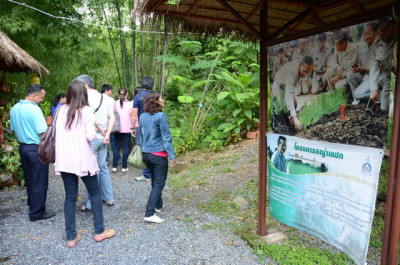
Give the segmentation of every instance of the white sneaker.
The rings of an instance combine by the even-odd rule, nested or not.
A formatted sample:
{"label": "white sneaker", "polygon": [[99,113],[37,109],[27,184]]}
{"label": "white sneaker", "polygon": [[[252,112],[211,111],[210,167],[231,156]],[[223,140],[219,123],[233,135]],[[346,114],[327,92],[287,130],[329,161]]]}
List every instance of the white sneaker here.
{"label": "white sneaker", "polygon": [[111,170],[114,174],[117,170],[117,168],[112,168]]}
{"label": "white sneaker", "polygon": [[139,176],[141,177],[136,177],[135,180],[138,181],[151,181],[151,179],[147,178],[143,177],[145,176]]}
{"label": "white sneaker", "polygon": [[354,102],[353,100],[352,105],[358,105],[360,102],[360,100],[354,99]]}
{"label": "white sneaker", "polygon": [[165,220],[159,217],[155,214],[153,216],[149,217],[144,217],[144,221],[154,223],[161,223],[165,221]]}
{"label": "white sneaker", "polygon": [[159,209],[155,208],[155,212],[160,213],[162,211],[163,207],[162,207]]}
{"label": "white sneaker", "polygon": [[124,173],[129,171],[129,169],[127,168],[122,168],[122,172]]}

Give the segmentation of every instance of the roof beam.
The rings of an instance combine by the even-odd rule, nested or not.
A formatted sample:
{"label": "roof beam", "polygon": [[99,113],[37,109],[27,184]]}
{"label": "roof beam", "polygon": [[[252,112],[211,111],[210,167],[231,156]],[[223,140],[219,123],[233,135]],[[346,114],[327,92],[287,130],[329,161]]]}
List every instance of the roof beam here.
{"label": "roof beam", "polygon": [[318,26],[320,26],[320,27],[324,25],[322,21],[317,14],[313,14],[312,17]]}
{"label": "roof beam", "polygon": [[320,8],[320,6],[312,4],[307,3],[303,1],[302,2],[286,0],[271,0],[271,2],[273,2],[285,4],[295,6],[307,8],[316,9]]}
{"label": "roof beam", "polygon": [[260,9],[262,4],[264,0],[260,0],[256,6],[247,17],[246,20],[248,21],[256,12],[256,11]]}
{"label": "roof beam", "polygon": [[159,0],[158,2],[156,1],[152,2],[152,6],[151,11],[152,12],[158,8],[160,6],[166,3],[168,0]]}
{"label": "roof beam", "polygon": [[353,4],[360,14],[364,14],[365,12],[363,8],[359,2],[358,0],[352,0]]}
{"label": "roof beam", "polygon": [[316,10],[312,10],[309,14],[304,16],[298,20],[294,26],[291,28],[296,29],[308,16],[309,15],[314,16],[312,15],[316,14],[317,11]]}
{"label": "roof beam", "polygon": [[[326,5],[318,5],[305,2],[304,1],[300,2],[288,0],[269,0],[272,2],[280,3],[292,6],[296,6],[301,7],[314,9],[320,11],[336,7],[340,6],[340,5],[349,3],[349,1],[347,0],[339,0]],[[358,0],[351,0],[353,2]]]}
{"label": "roof beam", "polygon": [[268,37],[271,39],[272,39],[280,35],[280,34],[291,26],[296,22],[303,19],[313,12],[314,10],[310,8],[311,9],[307,9],[289,21],[279,29],[277,30]]}
{"label": "roof beam", "polygon": [[192,5],[188,12],[185,14],[188,16],[190,16],[194,10],[197,5],[199,1],[200,0],[195,0],[195,1]]}
{"label": "roof beam", "polygon": [[317,8],[319,12],[320,11],[321,11],[337,7],[341,6],[339,5],[347,4],[350,2],[347,0],[339,0],[337,1],[336,1],[326,5],[320,6]]}
{"label": "roof beam", "polygon": [[272,35],[268,36],[267,45],[271,46],[306,37],[329,31],[340,28],[362,23],[373,20],[381,18],[392,14],[392,5],[383,9],[376,11],[372,11],[368,13],[364,13],[363,15],[354,16],[354,17],[337,22],[324,25],[324,26],[313,29],[303,32],[296,34],[294,34],[277,39],[273,39]]}
{"label": "roof beam", "polygon": [[[234,24],[242,24],[238,21],[234,20],[225,19],[214,17],[209,17],[196,15],[192,15],[188,16],[184,13],[175,12],[171,11],[163,11],[155,10],[154,13],[156,14],[160,14],[178,17],[189,18],[193,18],[205,20],[209,20],[223,22]],[[268,28],[275,30],[279,29],[279,27],[269,25]],[[290,30],[287,31],[295,32],[299,32],[300,31],[288,29]],[[253,26],[258,26],[255,24],[250,24]]]}
{"label": "roof beam", "polygon": [[260,38],[261,38],[260,32],[259,32],[246,20],[235,10],[224,0],[217,0],[217,2],[218,2],[226,9],[236,18],[237,18],[239,22],[249,29],[254,35]]}

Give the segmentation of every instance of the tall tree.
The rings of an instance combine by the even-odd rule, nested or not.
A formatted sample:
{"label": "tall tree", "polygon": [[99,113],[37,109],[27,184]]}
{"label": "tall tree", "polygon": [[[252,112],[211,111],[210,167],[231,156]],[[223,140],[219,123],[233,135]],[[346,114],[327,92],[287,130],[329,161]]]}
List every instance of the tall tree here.
{"label": "tall tree", "polygon": [[[129,86],[129,76],[130,68],[128,62],[128,57],[125,38],[125,34],[124,30],[120,30],[119,34],[120,38],[121,61],[122,69],[123,82],[123,86]],[[118,21],[117,19],[117,24],[120,29],[123,29],[123,18],[121,13],[121,9],[120,0],[115,0],[115,2],[114,3],[117,11],[117,15]]]}
{"label": "tall tree", "polygon": [[[137,67],[135,58],[136,56],[136,24],[135,17],[132,17],[131,20],[131,27],[132,31],[131,40],[131,81],[131,87],[135,86],[138,84],[137,71]],[[132,9],[134,6],[134,0],[133,0],[131,4]]]}

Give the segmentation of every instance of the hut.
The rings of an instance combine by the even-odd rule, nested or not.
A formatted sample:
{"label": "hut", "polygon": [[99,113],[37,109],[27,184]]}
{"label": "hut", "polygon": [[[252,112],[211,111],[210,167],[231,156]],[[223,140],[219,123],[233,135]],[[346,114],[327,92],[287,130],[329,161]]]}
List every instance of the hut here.
{"label": "hut", "polygon": [[41,64],[9,38],[4,32],[0,30],[0,71],[9,72],[26,72],[30,71],[36,73],[40,76],[43,74],[49,75],[49,71]]}
{"label": "hut", "polygon": [[[183,28],[196,33],[205,33],[209,35],[214,35],[224,33],[235,33],[243,39],[260,41],[260,125],[259,172],[259,194],[258,235],[265,235],[267,157],[265,136],[267,129],[268,70],[267,61],[268,47],[274,45],[332,30],[365,22],[391,15],[398,19],[400,4],[400,0],[323,0],[319,1],[273,0],[179,0],[137,0],[131,15],[135,17],[151,14],[165,16],[179,23]],[[400,180],[400,172],[396,165],[400,163],[399,142],[400,108],[400,93],[396,93],[394,110],[392,146],[394,147],[391,151],[385,226],[381,264],[397,264],[397,251],[400,231],[399,227],[400,219],[400,189],[394,189]],[[399,58],[397,58],[396,76],[400,76]],[[396,92],[400,91],[400,82],[398,78],[395,87]],[[399,56],[399,49],[396,55]]]}
{"label": "hut", "polygon": [[[12,73],[25,72],[31,72],[41,76],[44,74],[48,75],[49,71],[41,64],[9,38],[4,32],[0,30],[0,72],[8,72]],[[4,76],[0,80],[0,145],[0,154],[4,152],[9,152],[11,157],[12,156],[19,151],[6,143],[4,137],[4,131],[2,122],[3,118],[8,120],[9,114],[9,109],[5,108],[8,103],[5,97],[1,96],[1,94],[9,93],[9,86],[8,81]],[[5,168],[0,169],[0,187],[15,184],[16,182],[15,177],[17,171],[11,172],[6,172]]]}
{"label": "hut", "polygon": [[[49,75],[49,71],[41,64],[9,38],[4,32],[0,30],[0,71],[13,73],[20,72],[30,72],[36,73],[40,76],[43,74]],[[0,88],[4,93],[9,91],[8,84],[4,80],[0,80]],[[0,116],[0,143],[4,143],[4,137],[3,128],[1,120],[2,116]],[[8,103],[4,99],[0,99],[0,106],[4,106]]]}

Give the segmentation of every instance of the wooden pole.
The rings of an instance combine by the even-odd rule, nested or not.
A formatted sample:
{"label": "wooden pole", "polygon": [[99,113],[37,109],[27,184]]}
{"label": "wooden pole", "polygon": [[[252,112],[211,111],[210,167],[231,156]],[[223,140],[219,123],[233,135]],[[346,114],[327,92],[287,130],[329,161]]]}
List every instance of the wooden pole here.
{"label": "wooden pole", "polygon": [[260,10],[260,32],[261,36],[260,41],[260,101],[259,112],[260,118],[259,163],[259,181],[258,204],[258,222],[257,235],[264,236],[266,232],[266,224],[265,220],[266,214],[266,189],[267,167],[267,149],[266,134],[267,130],[268,106],[268,66],[267,59],[268,55],[267,44],[267,1],[264,1],[261,9]]}
{"label": "wooden pole", "polygon": [[[386,203],[386,210],[384,228],[383,242],[381,258],[381,265],[393,265],[397,264],[397,257],[399,238],[400,233],[399,229],[400,217],[400,189],[395,187],[400,187],[400,180],[397,176],[400,171],[400,158],[399,154],[400,144],[399,140],[400,124],[400,82],[399,78],[396,78],[395,87],[394,112],[393,120],[392,139],[392,145],[390,157],[390,162]],[[400,47],[398,44],[397,49],[397,54],[396,77],[400,77]]]}

